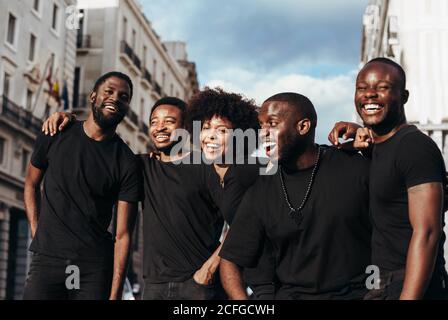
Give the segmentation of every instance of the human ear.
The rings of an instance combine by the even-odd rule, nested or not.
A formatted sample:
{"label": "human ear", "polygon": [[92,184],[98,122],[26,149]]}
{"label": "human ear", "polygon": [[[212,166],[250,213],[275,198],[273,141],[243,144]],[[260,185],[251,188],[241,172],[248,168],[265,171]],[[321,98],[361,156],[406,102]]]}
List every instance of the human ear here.
{"label": "human ear", "polygon": [[403,95],[403,104],[407,103],[409,96],[409,92],[408,90],[404,90]]}
{"label": "human ear", "polygon": [[97,95],[97,93],[93,91],[90,93],[90,101],[91,103],[95,103]]}
{"label": "human ear", "polygon": [[306,118],[301,120],[297,123],[296,129],[297,133],[302,136],[307,135],[311,128],[311,123],[310,119]]}

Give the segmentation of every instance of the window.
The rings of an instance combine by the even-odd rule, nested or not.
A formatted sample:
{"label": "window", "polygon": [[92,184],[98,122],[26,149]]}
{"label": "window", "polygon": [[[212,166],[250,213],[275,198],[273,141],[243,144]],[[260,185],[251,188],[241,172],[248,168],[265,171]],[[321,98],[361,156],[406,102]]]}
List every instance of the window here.
{"label": "window", "polygon": [[162,87],[163,91],[165,89],[165,85],[166,75],[164,71],[162,74]]}
{"label": "window", "polygon": [[9,16],[8,23],[7,38],[7,42],[12,45],[14,45],[15,40],[16,28],[16,24],[17,20],[15,16],[10,13]]}
{"label": "window", "polygon": [[10,96],[10,86],[11,76],[7,73],[5,73],[4,76],[4,77],[3,96],[8,97]]}
{"label": "window", "polygon": [[26,104],[26,109],[28,110],[32,110],[33,95],[33,91],[32,91],[29,89],[27,89]]}
{"label": "window", "polygon": [[5,162],[6,146],[6,140],[4,138],[0,137],[0,167],[2,164],[3,166]]}
{"label": "window", "polygon": [[122,40],[126,41],[127,39],[127,19],[125,18],[123,18],[123,27],[122,32],[123,32],[122,36]]}
{"label": "window", "polygon": [[136,31],[134,30],[132,30],[132,41],[131,45],[133,50],[137,49],[136,48]]}
{"label": "window", "polygon": [[143,57],[142,63],[143,69],[146,69],[146,62],[147,48],[145,45],[143,48],[143,55],[142,59]]}
{"label": "window", "polygon": [[37,12],[39,12],[40,0],[34,0],[33,3],[33,9]]}
{"label": "window", "polygon": [[139,115],[141,120],[144,121],[144,113],[145,101],[142,97],[140,107],[140,113]]}
{"label": "window", "polygon": [[153,79],[155,80],[157,68],[157,62],[154,58],[153,63],[153,77],[154,77]]}
{"label": "window", "polygon": [[28,60],[32,62],[34,61],[35,57],[36,40],[36,36],[34,34],[30,34],[30,44]]}
{"label": "window", "polygon": [[173,96],[174,88],[173,84],[170,84],[170,95]]}
{"label": "window", "polygon": [[52,24],[52,29],[56,31],[57,31],[58,21],[59,8],[55,3],[53,6]]}
{"label": "window", "polygon": [[21,172],[22,176],[25,176],[26,174],[27,169],[30,155],[30,152],[28,150],[24,149],[22,151],[22,168],[21,166],[22,171]]}

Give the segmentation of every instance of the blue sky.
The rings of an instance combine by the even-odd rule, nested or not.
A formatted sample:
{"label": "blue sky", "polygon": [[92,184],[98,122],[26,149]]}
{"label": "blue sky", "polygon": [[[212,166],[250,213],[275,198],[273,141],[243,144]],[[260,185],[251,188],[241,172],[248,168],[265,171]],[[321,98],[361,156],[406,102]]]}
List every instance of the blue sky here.
{"label": "blue sky", "polygon": [[359,63],[362,25],[362,15],[367,5],[368,0],[171,0],[141,0],[144,11],[163,41],[179,40],[186,41],[189,59],[196,62],[201,86],[220,86],[229,91],[241,93],[260,104],[271,95],[283,91],[295,91],[308,96],[313,102],[318,113],[317,142],[325,143],[327,134],[335,121],[344,119],[351,120],[354,112],[353,99],[354,81]]}

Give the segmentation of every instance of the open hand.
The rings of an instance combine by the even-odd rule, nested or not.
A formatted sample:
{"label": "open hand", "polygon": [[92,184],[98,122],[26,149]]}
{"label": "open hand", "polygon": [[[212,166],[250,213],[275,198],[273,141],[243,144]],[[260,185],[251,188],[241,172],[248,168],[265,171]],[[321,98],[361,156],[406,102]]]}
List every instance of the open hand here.
{"label": "open hand", "polygon": [[65,112],[54,112],[49,118],[45,120],[42,126],[42,130],[46,135],[50,134],[51,136],[55,135],[58,131],[62,131],[68,124],[76,119],[76,118],[73,114]]}

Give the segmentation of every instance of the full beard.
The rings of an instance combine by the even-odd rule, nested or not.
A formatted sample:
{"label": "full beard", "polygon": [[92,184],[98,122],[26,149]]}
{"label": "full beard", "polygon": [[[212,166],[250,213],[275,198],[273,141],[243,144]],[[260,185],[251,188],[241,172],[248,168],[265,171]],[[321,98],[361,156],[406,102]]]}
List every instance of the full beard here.
{"label": "full beard", "polygon": [[289,164],[291,162],[295,162],[297,158],[301,156],[306,150],[306,144],[304,140],[305,139],[301,139],[298,137],[290,137],[288,140],[284,141],[284,147],[283,145],[281,149],[282,149],[279,153],[279,163],[285,165]]}
{"label": "full beard", "polygon": [[109,116],[106,116],[103,111],[105,107],[104,103],[101,103],[99,106],[92,103],[92,110],[93,118],[96,124],[104,130],[110,129],[112,128],[116,128],[120,122],[124,119],[125,115],[121,108],[118,107],[118,112]]}

